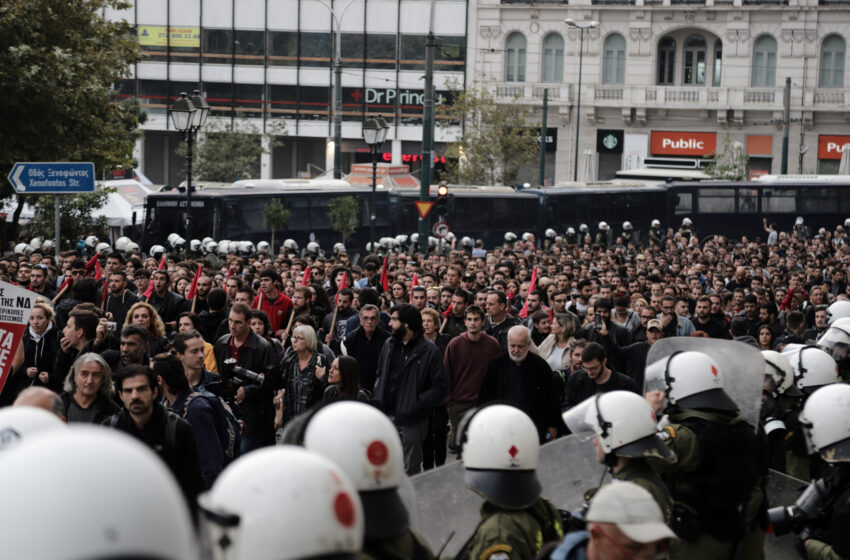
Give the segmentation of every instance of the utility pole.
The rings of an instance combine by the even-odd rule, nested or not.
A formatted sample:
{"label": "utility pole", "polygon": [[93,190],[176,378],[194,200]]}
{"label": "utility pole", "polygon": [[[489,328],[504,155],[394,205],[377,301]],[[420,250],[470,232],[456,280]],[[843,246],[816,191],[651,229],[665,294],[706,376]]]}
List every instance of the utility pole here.
{"label": "utility pole", "polygon": [[[434,51],[436,47],[436,40],[434,34],[435,7],[436,1],[431,0],[430,13],[429,31],[426,41],[423,113],[422,154],[422,163],[420,179],[420,201],[427,202],[430,198],[430,186],[433,179],[432,174],[434,159],[433,147],[434,141],[434,92],[433,81]],[[428,250],[429,221],[427,217],[418,221],[419,249],[424,256]]]}
{"label": "utility pole", "polygon": [[791,78],[787,76],[785,84],[783,100],[784,109],[783,116],[783,135],[782,142],[781,165],[781,169],[780,173],[784,175],[788,173],[788,162],[790,123],[790,105],[791,83]]}
{"label": "utility pole", "polygon": [[547,123],[548,101],[548,88],[544,88],[543,93],[542,119],[540,137],[540,149],[539,162],[538,185],[543,186],[545,178],[546,155],[547,141]]}

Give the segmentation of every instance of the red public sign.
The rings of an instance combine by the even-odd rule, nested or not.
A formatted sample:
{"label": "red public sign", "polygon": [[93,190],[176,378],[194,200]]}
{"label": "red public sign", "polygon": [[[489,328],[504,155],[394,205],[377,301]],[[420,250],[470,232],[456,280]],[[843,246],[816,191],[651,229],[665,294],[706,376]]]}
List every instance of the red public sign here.
{"label": "red public sign", "polygon": [[652,131],[651,136],[651,155],[701,156],[713,155],[716,150],[716,133],[685,132],[673,131]]}
{"label": "red public sign", "polygon": [[820,135],[818,141],[818,159],[832,159],[839,160],[841,157],[844,145],[850,143],[850,136],[846,135]]}

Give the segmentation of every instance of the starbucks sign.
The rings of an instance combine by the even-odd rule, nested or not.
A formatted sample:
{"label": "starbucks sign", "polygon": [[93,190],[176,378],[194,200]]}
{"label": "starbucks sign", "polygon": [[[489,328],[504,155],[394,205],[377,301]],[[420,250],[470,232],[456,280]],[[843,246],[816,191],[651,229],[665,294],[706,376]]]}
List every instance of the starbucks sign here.
{"label": "starbucks sign", "polygon": [[616,153],[618,154],[623,152],[623,130],[597,130],[597,152],[602,153]]}

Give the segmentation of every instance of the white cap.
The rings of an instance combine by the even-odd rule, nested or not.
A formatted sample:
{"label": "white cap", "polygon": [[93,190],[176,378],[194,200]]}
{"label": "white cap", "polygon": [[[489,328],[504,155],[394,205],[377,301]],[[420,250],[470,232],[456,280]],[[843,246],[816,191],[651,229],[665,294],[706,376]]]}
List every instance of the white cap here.
{"label": "white cap", "polygon": [[649,543],[675,537],[674,533],[665,523],[661,509],[648,491],[631,482],[623,481],[609,484],[600,488],[591,501],[586,517],[587,522],[615,524],[629,538],[640,543]]}

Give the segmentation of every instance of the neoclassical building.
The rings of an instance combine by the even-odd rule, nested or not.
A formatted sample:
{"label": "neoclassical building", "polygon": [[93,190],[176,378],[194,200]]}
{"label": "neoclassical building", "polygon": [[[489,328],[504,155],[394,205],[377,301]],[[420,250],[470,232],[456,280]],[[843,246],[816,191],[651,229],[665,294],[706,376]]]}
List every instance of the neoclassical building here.
{"label": "neoclassical building", "polygon": [[[469,9],[467,80],[489,84],[505,102],[525,104],[534,110],[530,125],[540,126],[544,90],[548,90],[548,134],[551,151],[547,165],[546,182],[568,181],[574,176],[576,120],[579,124],[578,163],[586,178],[610,178],[617,169],[636,167],[648,156],[695,158],[711,154],[728,139],[750,156],[750,175],[780,171],[783,136],[783,106],[786,77],[791,79],[788,173],[835,173],[844,143],[850,141],[850,93],[845,73],[850,26],[850,2],[823,0],[750,1],[569,0],[562,2],[480,0]],[[578,87],[581,33],[583,41],[581,92]],[[584,32],[564,23],[566,17],[587,28]]]}

